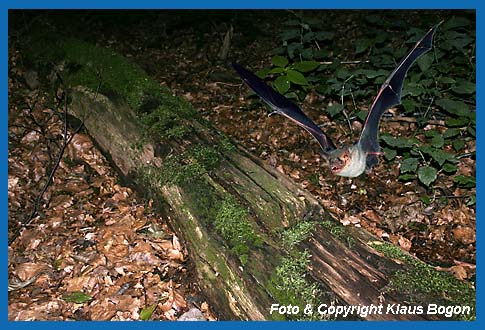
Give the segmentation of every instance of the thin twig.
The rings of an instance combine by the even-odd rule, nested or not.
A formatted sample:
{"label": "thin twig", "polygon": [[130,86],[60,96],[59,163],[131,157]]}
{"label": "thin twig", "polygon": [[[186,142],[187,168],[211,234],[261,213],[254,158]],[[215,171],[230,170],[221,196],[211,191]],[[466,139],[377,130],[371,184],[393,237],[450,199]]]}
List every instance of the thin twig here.
{"label": "thin twig", "polygon": [[[63,97],[64,101],[64,107],[63,118],[64,122],[63,135],[63,144],[56,160],[56,162],[49,175],[48,178],[41,191],[38,195],[35,201],[34,206],[29,218],[26,220],[21,222],[20,226],[13,232],[12,236],[9,240],[8,244],[10,245],[19,235],[22,229],[31,224],[38,212],[42,198],[50,184],[57,169],[61,161],[66,148],[76,134],[80,131],[84,124],[84,120],[81,123],[68,139],[67,136],[68,132],[67,127],[68,126],[67,119],[67,97],[64,93]],[[96,100],[101,83],[101,81],[98,85],[95,96]]]}
{"label": "thin twig", "polygon": [[[338,63],[343,64],[350,64],[354,65],[364,63],[368,63],[371,61],[369,60],[360,61],[356,60],[357,61],[343,61]],[[318,62],[322,65],[331,65],[335,63],[335,61],[320,61],[322,62]]]}
{"label": "thin twig", "polygon": [[[341,96],[341,104],[344,105],[344,95],[345,83],[354,77],[352,74],[350,77],[346,79],[342,85]],[[344,108],[343,111],[342,111],[345,117],[349,127],[350,133],[352,133],[353,132],[349,116],[345,110]],[[355,105],[355,100],[354,100],[352,92],[351,93],[352,99],[354,103],[354,107]]]}
{"label": "thin twig", "polygon": [[[416,123],[419,121],[415,118],[411,117],[401,117],[397,116],[399,117],[390,117],[386,118],[386,121],[395,122],[403,122],[412,123]],[[429,120],[425,122],[427,123],[425,124],[431,125],[446,126],[445,121],[443,120]]]}

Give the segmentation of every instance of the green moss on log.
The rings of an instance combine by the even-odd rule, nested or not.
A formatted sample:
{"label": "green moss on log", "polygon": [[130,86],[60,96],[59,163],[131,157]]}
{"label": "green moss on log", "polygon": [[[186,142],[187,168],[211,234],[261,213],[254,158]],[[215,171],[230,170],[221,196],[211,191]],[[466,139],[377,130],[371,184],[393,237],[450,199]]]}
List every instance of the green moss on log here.
{"label": "green moss on log", "polygon": [[218,203],[215,209],[214,227],[215,227],[217,233],[223,237],[231,249],[231,251],[237,255],[243,265],[247,264],[250,248],[261,246],[262,241],[256,234],[249,222],[249,214],[247,210],[240,205],[230,196],[226,196],[223,200]]}
{"label": "green moss on log", "polygon": [[312,221],[302,221],[284,230],[281,235],[281,242],[283,246],[286,250],[290,250],[299,243],[308,238],[311,232],[315,227],[319,223]]}
{"label": "green moss on log", "polygon": [[[310,255],[308,251],[297,252],[292,255],[281,258],[281,262],[275,269],[266,287],[278,304],[285,306],[291,305],[299,307],[301,312],[308,303],[313,306],[317,306],[319,302],[320,291],[317,284],[308,280],[308,266],[310,262]],[[271,315],[276,319],[284,319],[284,316],[277,313]],[[301,315],[294,315],[299,319],[303,319],[306,317]]]}
{"label": "green moss on log", "polygon": [[193,129],[186,126],[186,120],[193,118],[196,112],[192,105],[183,98],[172,95],[169,89],[147,75],[141,67],[112,50],[107,48],[103,48],[81,40],[72,38],[63,39],[55,38],[48,33],[43,36],[39,36],[30,42],[26,41],[22,46],[27,59],[46,77],[54,70],[58,71],[62,62],[61,75],[65,84],[69,86],[84,86],[96,90],[113,100],[120,99],[127,103],[139,116],[146,128],[145,137],[159,137],[164,139],[181,138],[191,133]]}
{"label": "green moss on log", "polygon": [[140,117],[142,122],[146,127],[145,135],[170,139],[183,137],[191,132],[191,128],[184,125],[184,119],[192,118],[196,113],[191,104],[182,98],[172,95],[169,89],[163,86],[148,76],[142,68],[112,50],[95,46],[77,39],[67,39],[62,42],[62,48],[65,53],[65,59],[68,63],[69,73],[65,80],[71,85],[83,85],[95,90],[100,84],[100,91],[109,96],[120,96]]}
{"label": "green moss on log", "polygon": [[411,302],[415,304],[423,303],[430,301],[430,297],[438,303],[449,306],[456,305],[466,305],[471,306],[475,311],[476,301],[476,294],[474,289],[468,284],[458,280],[449,273],[441,272],[419,260],[410,256],[401,250],[400,248],[388,243],[377,242],[373,242],[368,244],[376,250],[382,253],[387,257],[400,260],[406,263],[410,268],[406,271],[397,271],[391,276],[389,286],[385,289],[391,292],[395,291],[413,298]]}

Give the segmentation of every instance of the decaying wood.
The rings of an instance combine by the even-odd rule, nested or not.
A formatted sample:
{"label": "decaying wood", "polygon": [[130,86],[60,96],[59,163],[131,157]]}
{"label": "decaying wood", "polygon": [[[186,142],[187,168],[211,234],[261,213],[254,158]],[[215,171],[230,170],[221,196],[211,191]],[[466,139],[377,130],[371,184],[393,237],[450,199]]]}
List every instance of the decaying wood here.
{"label": "decaying wood", "polygon": [[[75,116],[82,118],[89,133],[122,173],[144,189],[154,189],[163,199],[167,208],[166,213],[172,226],[185,241],[199,278],[201,287],[216,315],[221,319],[245,319],[256,320],[271,319],[270,306],[278,301],[266,287],[282,257],[289,255],[276,240],[275,231],[309,218],[319,221],[328,220],[335,221],[312,196],[281,174],[241,149],[224,153],[220,167],[206,174],[205,182],[214,189],[234,196],[237,201],[248,208],[253,227],[264,241],[261,246],[250,251],[249,261],[245,266],[235,257],[221,239],[201,219],[197,211],[187,206],[187,191],[176,185],[159,185],[155,180],[148,185],[140,179],[139,168],[151,166],[155,169],[164,163],[164,159],[155,155],[156,142],[146,141],[141,148],[133,148],[134,142],[141,141],[143,128],[130,108],[122,104],[115,104],[101,94],[94,101],[94,94],[87,89],[77,88],[73,93],[73,102],[70,109]],[[401,268],[400,264],[383,256],[368,246],[367,242],[378,239],[358,228],[349,229],[347,233],[354,242],[349,246],[348,241],[334,236],[322,227],[317,227],[308,238],[298,248],[308,250],[311,256],[308,271],[313,282],[317,283],[322,292],[331,292],[340,304],[357,305],[399,304],[413,298],[389,294],[384,289],[389,283],[389,274]],[[199,142],[210,144],[218,140],[218,135],[212,130],[195,121],[190,124],[196,126]],[[382,314],[367,315],[366,319],[422,319],[427,316],[406,314],[396,315]],[[180,151],[187,147],[186,142],[173,142],[172,147]],[[330,304],[330,300],[320,302]]]}

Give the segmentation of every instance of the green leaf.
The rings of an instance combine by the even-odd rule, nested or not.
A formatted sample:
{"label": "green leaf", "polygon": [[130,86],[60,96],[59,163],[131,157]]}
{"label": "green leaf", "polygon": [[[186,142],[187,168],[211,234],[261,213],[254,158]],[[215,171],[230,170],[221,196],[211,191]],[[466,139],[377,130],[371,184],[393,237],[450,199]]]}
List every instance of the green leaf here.
{"label": "green leaf", "polygon": [[468,118],[464,117],[460,117],[458,118],[449,118],[445,120],[445,125],[449,127],[459,127],[466,126],[469,122],[470,121]]}
{"label": "green leaf", "polygon": [[448,173],[452,173],[456,172],[458,168],[457,167],[456,165],[448,163],[445,163],[442,168],[443,168],[444,171]]}
{"label": "green leaf", "polygon": [[406,99],[401,102],[401,103],[405,111],[405,112],[409,113],[413,113],[415,111],[416,107],[416,102],[412,99]]}
{"label": "green leaf", "polygon": [[476,90],[476,84],[465,80],[459,80],[456,85],[452,87],[452,91],[459,94],[474,94]]}
{"label": "green leaf", "polygon": [[85,303],[93,298],[89,295],[80,291],[75,291],[73,292],[67,293],[62,296],[62,299],[67,302],[71,302],[79,304]]}
{"label": "green leaf", "polygon": [[384,156],[388,161],[394,159],[396,157],[397,153],[398,152],[394,149],[387,148],[383,148]]}
{"label": "green leaf", "polygon": [[350,71],[344,68],[340,68],[336,73],[336,77],[340,79],[347,80],[351,75]]}
{"label": "green leaf", "polygon": [[284,72],[286,70],[282,67],[276,67],[272,69],[267,73],[271,74],[276,73],[276,74],[280,74]]}
{"label": "green leaf", "polygon": [[287,48],[288,55],[290,58],[294,58],[294,55],[295,51],[300,50],[303,48],[302,44],[298,42],[292,42],[294,43],[290,43]]}
{"label": "green leaf", "polygon": [[293,70],[289,69],[287,73],[288,80],[293,83],[300,85],[308,85],[308,81],[306,79],[300,72]]}
{"label": "green leaf", "polygon": [[356,115],[360,120],[365,121],[366,118],[368,114],[368,111],[366,110],[360,110]]}
{"label": "green leaf", "polygon": [[256,74],[259,78],[263,79],[270,73],[270,69],[268,68],[264,68],[266,69],[262,69],[256,72]]}
{"label": "green leaf", "polygon": [[320,63],[315,61],[301,61],[303,62],[299,62],[293,65],[293,69],[294,69],[300,72],[309,72],[314,70],[320,66]]}
{"label": "green leaf", "polygon": [[289,30],[284,30],[280,35],[281,39],[284,41],[291,40],[296,38],[300,38],[300,36],[301,34],[299,29],[287,29]]}
{"label": "green leaf", "polygon": [[465,188],[472,188],[476,186],[476,178],[474,177],[461,175],[457,175],[454,179],[454,182],[459,186]]}
{"label": "green leaf", "polygon": [[333,117],[337,114],[341,112],[344,108],[345,107],[341,104],[339,103],[335,103],[333,104],[327,108],[327,112],[329,113],[331,117]]}
{"label": "green leaf", "polygon": [[389,135],[382,135],[381,138],[385,143],[392,147],[401,148],[411,148],[415,142],[415,139],[411,139],[398,137],[393,137]]}
{"label": "green leaf", "polygon": [[411,173],[405,173],[407,174],[403,174],[399,176],[399,179],[403,181],[407,181],[412,180],[416,177],[416,175]]}
{"label": "green leaf", "polygon": [[454,141],[453,139],[452,145],[455,150],[458,151],[463,149],[465,145],[465,143],[463,139],[455,139]]}
{"label": "green leaf", "polygon": [[458,50],[462,51],[463,49],[464,48],[475,40],[476,39],[472,38],[471,37],[464,34],[459,34],[455,39],[449,40],[448,41],[450,44]]}
{"label": "green leaf", "polygon": [[406,81],[405,86],[403,89],[403,93],[402,97],[409,95],[414,96],[419,96],[425,93],[426,91],[422,84],[421,83],[411,82],[407,82]]}
{"label": "green leaf", "polygon": [[444,76],[438,78],[438,81],[443,84],[454,84],[456,81],[452,78]]}
{"label": "green leaf", "polygon": [[425,195],[421,196],[421,198],[422,202],[426,205],[430,205],[431,201],[431,198],[429,196]]}
{"label": "green leaf", "polygon": [[466,204],[468,206],[472,206],[476,204],[476,195],[474,194],[470,196],[469,197],[469,198]]}
{"label": "green leaf", "polygon": [[365,77],[369,79],[373,79],[380,76],[387,76],[389,72],[381,69],[377,70],[367,70],[361,69],[363,70],[358,70],[353,74],[356,75],[364,75]]}
{"label": "green leaf", "polygon": [[288,59],[285,57],[277,55],[273,56],[273,57],[271,61],[273,65],[280,67],[286,67],[284,66],[288,65]]}
{"label": "green leaf", "polygon": [[313,55],[315,59],[324,59],[328,57],[329,56],[329,52],[326,50],[321,49],[319,50],[314,50]]}
{"label": "green leaf", "polygon": [[443,150],[434,148],[430,146],[420,146],[420,151],[431,156],[433,160],[434,160],[438,163],[440,167],[447,161],[452,163],[456,163],[458,161],[453,153],[449,153],[444,151]]}
{"label": "green leaf", "polygon": [[356,50],[356,54],[358,54],[366,50],[372,43],[369,39],[360,39],[356,40],[354,44],[355,44]]}
{"label": "green leaf", "polygon": [[475,128],[470,126],[470,127],[467,128],[467,132],[474,137],[476,137],[476,133]]}
{"label": "green leaf", "polygon": [[434,135],[431,141],[431,145],[436,148],[441,148],[444,144],[444,139],[442,135]]}
{"label": "green leaf", "polygon": [[443,136],[445,139],[454,137],[460,134],[460,130],[456,128],[449,128],[444,132]]}
{"label": "green leaf", "polygon": [[448,30],[453,29],[459,27],[465,27],[471,25],[470,20],[462,16],[453,16],[444,23],[442,27],[444,30]]}
{"label": "green leaf", "polygon": [[421,70],[421,71],[425,72],[426,71],[430,68],[433,62],[434,58],[432,55],[433,54],[426,54],[417,60],[418,67],[419,66]]}
{"label": "green leaf", "polygon": [[436,104],[449,113],[452,114],[459,116],[471,118],[474,114],[474,113],[470,111],[467,105],[462,101],[453,100],[445,98],[446,99],[440,99],[436,101]]}
{"label": "green leaf", "polygon": [[431,141],[431,145],[436,148],[441,148],[444,144],[444,139],[441,133],[436,130],[427,130],[429,131],[425,131],[425,136],[428,138],[432,138]]}
{"label": "green leaf", "polygon": [[305,48],[301,50],[301,54],[302,58],[309,60],[311,60],[313,57],[313,49],[311,48]]}
{"label": "green leaf", "polygon": [[280,94],[284,94],[288,91],[290,87],[290,83],[287,76],[280,76],[276,78],[273,84],[276,89]]}
{"label": "green leaf", "polygon": [[334,33],[333,32],[321,31],[319,31],[314,34],[315,39],[322,41],[320,40],[330,40],[334,37]]}
{"label": "green leaf", "polygon": [[446,152],[440,149],[435,149],[437,150],[433,150],[430,154],[433,159],[441,166],[447,161],[452,163],[456,163],[458,161],[457,160],[454,154]]}
{"label": "green leaf", "polygon": [[419,161],[417,158],[405,158],[401,163],[400,168],[400,172],[403,173],[410,172],[414,173],[416,171]]}
{"label": "green leaf", "polygon": [[150,319],[158,304],[154,304],[151,306],[143,308],[140,312],[140,319],[144,321],[146,321]]}
{"label": "green leaf", "polygon": [[314,33],[312,32],[306,32],[308,33],[304,33],[302,40],[301,38],[302,43],[306,44],[307,43],[312,42],[314,39]]}
{"label": "green leaf", "polygon": [[418,170],[418,178],[424,185],[428,186],[437,179],[437,171],[435,168],[428,166],[424,166],[426,167],[420,167]]}

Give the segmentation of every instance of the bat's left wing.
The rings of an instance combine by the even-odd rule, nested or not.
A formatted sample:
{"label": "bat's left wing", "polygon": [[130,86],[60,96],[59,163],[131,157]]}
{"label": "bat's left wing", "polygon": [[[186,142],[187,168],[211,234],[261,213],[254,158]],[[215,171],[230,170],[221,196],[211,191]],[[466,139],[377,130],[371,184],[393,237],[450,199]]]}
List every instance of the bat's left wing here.
{"label": "bat's left wing", "polygon": [[334,150],[335,146],[331,140],[313,121],[308,118],[298,106],[282,95],[276,92],[258,77],[237,63],[232,63],[233,67],[245,82],[247,84],[260,96],[262,100],[266,102],[273,110],[275,112],[285,116],[309,132],[319,143],[323,151],[324,155],[328,155],[328,151]]}
{"label": "bat's left wing", "polygon": [[380,150],[378,140],[378,132],[380,119],[382,115],[386,110],[395,105],[400,104],[401,100],[401,94],[404,80],[410,66],[421,56],[432,49],[432,45],[433,35],[441,22],[428,31],[424,37],[416,43],[412,50],[403,58],[381,87],[377,96],[370,109],[364,124],[362,132],[358,143],[364,152],[368,153],[367,160],[367,167],[368,169],[377,164],[378,160],[376,155]]}

